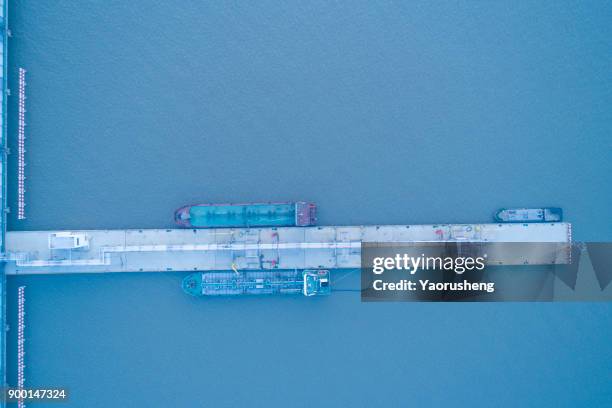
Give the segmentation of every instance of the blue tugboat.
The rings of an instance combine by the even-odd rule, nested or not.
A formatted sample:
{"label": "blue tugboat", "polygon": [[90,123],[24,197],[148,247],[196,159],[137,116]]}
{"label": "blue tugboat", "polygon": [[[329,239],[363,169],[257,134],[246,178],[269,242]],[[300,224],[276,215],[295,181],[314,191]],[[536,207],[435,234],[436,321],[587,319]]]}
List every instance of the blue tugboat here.
{"label": "blue tugboat", "polygon": [[494,216],[496,222],[503,223],[533,223],[556,222],[561,222],[563,217],[563,212],[561,208],[551,207],[547,207],[543,208],[529,208],[507,209],[500,209]]}

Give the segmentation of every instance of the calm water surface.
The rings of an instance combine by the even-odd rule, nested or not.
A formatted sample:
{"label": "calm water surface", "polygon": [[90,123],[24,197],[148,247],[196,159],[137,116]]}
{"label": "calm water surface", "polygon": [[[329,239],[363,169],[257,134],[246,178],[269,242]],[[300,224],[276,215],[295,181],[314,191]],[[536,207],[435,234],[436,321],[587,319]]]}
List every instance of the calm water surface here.
{"label": "calm water surface", "polygon": [[[10,229],[135,228],[171,227],[173,209],[190,202],[313,200],[320,205],[320,224],[466,222],[487,222],[498,207],[547,205],[564,207],[578,240],[610,240],[612,97],[612,6],[605,2],[544,4],[532,1],[435,5],[428,2],[385,2],[233,3],[158,1],[10,1],[10,87],[16,89],[16,68],[27,68],[27,221],[8,220]],[[612,397],[609,374],[612,367],[612,307],[607,304],[360,304],[357,293],[337,293],[326,299],[277,298],[193,299],[180,291],[181,274],[127,275],[9,278],[9,323],[16,328],[16,286],[27,284],[27,385],[69,386],[73,407],[374,406],[569,406],[604,406]],[[10,381],[15,383],[15,330],[9,332]],[[16,132],[16,98],[9,99],[11,142]],[[14,209],[16,186],[9,185]],[[357,285],[351,276],[342,285]],[[9,169],[16,174],[14,155]]]}

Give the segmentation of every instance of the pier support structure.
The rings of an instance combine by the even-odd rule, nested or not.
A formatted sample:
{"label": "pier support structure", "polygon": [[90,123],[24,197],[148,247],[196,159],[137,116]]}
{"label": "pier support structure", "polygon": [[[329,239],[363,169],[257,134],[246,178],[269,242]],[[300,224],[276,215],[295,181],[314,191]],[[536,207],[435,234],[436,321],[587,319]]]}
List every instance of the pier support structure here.
{"label": "pier support structure", "polygon": [[17,179],[18,183],[18,207],[17,218],[21,220],[25,219],[25,167],[25,125],[25,111],[26,113],[25,102],[26,99],[25,92],[26,83],[25,78],[26,70],[23,68],[19,68],[18,112],[18,133],[17,137],[18,145],[18,175]]}
{"label": "pier support structure", "polygon": [[[18,346],[17,359],[17,389],[23,389],[25,384],[25,376],[24,372],[25,366],[25,334],[24,336],[25,328],[25,286],[20,286],[18,289],[18,319],[17,342]],[[18,399],[18,408],[25,408],[25,403],[23,399]]]}

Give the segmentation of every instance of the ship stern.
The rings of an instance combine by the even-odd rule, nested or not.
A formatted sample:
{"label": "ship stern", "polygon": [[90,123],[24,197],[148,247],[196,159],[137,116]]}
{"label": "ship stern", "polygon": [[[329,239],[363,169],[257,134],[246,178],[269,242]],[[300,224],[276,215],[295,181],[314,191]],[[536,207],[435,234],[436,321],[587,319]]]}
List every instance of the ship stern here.
{"label": "ship stern", "polygon": [[311,226],[316,225],[317,220],[316,215],[316,211],[317,207],[315,203],[307,202],[297,202],[295,205],[296,222],[296,226]]}

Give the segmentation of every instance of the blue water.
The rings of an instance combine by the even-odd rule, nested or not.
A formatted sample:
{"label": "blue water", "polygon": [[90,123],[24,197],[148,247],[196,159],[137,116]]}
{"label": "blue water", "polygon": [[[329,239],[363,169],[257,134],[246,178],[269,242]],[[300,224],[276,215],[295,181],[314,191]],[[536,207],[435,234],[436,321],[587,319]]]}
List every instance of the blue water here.
{"label": "blue water", "polygon": [[[24,1],[10,3],[10,87],[16,89],[16,68],[27,68],[27,222],[10,215],[10,229],[171,227],[173,209],[187,203],[310,200],[319,203],[321,224],[465,222],[487,222],[498,207],[547,205],[562,207],[579,240],[611,240],[612,153],[612,4],[605,2],[557,2],[553,5],[537,1],[481,3],[381,2],[271,2]],[[345,292],[318,299],[282,298],[193,299],[180,291],[181,274],[31,277],[9,279],[9,322],[14,329],[16,286],[27,284],[26,384],[69,387],[73,407],[414,406],[607,406],[612,398],[612,306],[604,304],[360,304],[357,293]],[[10,331],[10,382],[15,383],[15,332]],[[9,132],[14,145],[16,100],[11,97]],[[11,156],[10,171],[16,175],[15,156]],[[13,182],[11,206],[16,207]]]}

